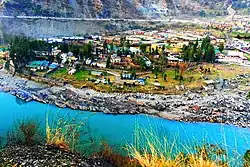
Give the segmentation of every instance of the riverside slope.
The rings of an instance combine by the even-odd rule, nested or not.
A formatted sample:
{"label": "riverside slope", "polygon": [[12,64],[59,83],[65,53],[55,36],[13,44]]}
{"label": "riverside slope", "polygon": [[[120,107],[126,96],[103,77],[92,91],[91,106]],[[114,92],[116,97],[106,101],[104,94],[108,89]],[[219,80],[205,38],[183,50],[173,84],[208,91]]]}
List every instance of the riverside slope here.
{"label": "riverside slope", "polygon": [[[246,99],[247,91],[242,91],[237,88],[239,85],[238,80],[231,80],[231,89],[219,90],[213,89],[195,92],[195,93],[188,91],[182,95],[165,95],[134,93],[125,94],[115,93],[102,93],[89,89],[77,89],[69,85],[58,87],[56,86],[52,87],[17,77],[13,77],[9,74],[2,70],[0,73],[0,90],[7,92],[11,90],[24,90],[30,94],[31,94],[33,99],[44,103],[55,104],[62,107],[68,107],[73,109],[97,112],[103,112],[107,114],[147,114],[159,116],[171,120],[197,122],[214,122],[238,125],[242,127],[250,127],[250,114],[249,116],[250,108],[250,100]],[[40,94],[46,94],[46,97],[42,98]],[[249,75],[245,75],[241,78],[250,77]]]}

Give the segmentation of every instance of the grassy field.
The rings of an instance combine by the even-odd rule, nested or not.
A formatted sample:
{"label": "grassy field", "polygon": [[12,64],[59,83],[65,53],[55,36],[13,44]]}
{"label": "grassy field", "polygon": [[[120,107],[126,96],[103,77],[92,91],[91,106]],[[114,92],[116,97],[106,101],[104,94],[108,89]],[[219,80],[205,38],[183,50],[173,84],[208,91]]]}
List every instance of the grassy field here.
{"label": "grassy field", "polygon": [[[155,93],[168,94],[173,94],[177,93],[176,87],[182,85],[188,89],[192,89],[201,88],[205,83],[205,78],[213,80],[219,79],[221,78],[228,79],[236,77],[239,74],[250,73],[250,68],[243,67],[235,65],[229,65],[215,64],[217,65],[209,64],[203,64],[203,68],[210,68],[212,72],[208,73],[200,72],[199,67],[195,67],[190,70],[186,70],[183,75],[184,80],[180,81],[176,77],[176,71],[174,68],[170,68],[164,72],[168,75],[165,81],[161,72],[155,79],[155,74],[151,73],[143,75],[138,75],[137,78],[144,78],[149,77],[146,81],[146,85],[142,85],[134,87],[118,86],[115,81],[115,76],[109,75],[104,76],[101,78],[109,79],[114,84],[110,85],[100,83],[98,84],[92,82],[91,79],[98,79],[99,77],[91,75],[89,70],[81,70],[73,75],[68,75],[66,68],[60,69],[53,73],[49,75],[49,77],[66,81],[78,88],[85,86],[101,92],[119,92],[123,93],[128,92]],[[155,86],[155,84],[160,84],[164,89]],[[122,80],[122,83],[128,81]],[[178,75],[178,69],[177,72]]]}
{"label": "grassy field", "polygon": [[250,33],[236,32],[232,32],[232,36],[235,37],[240,36],[238,37],[246,38],[250,38]]}

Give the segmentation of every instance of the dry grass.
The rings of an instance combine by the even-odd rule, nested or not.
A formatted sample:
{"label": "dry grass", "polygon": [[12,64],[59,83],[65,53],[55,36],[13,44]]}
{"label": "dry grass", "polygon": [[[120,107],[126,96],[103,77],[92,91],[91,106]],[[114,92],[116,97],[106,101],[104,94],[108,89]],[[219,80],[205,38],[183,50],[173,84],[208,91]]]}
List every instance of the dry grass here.
{"label": "dry grass", "polygon": [[[160,139],[156,134],[151,131],[147,130],[139,130],[141,131],[136,130],[135,139],[135,144],[128,145],[126,148],[130,154],[131,158],[137,160],[141,167],[228,167],[227,160],[227,156],[226,152],[215,145],[205,145],[201,147],[191,148],[186,147],[182,151],[177,149],[176,141],[174,138],[174,142],[169,143],[167,138]],[[139,148],[143,145],[143,149]]]}
{"label": "dry grass", "polygon": [[66,119],[66,117],[65,116],[61,118],[56,122],[52,122],[50,126],[49,117],[49,112],[47,112],[46,119],[46,141],[47,145],[49,145],[68,151],[74,151],[77,149],[77,145],[79,142],[80,135],[81,129],[85,124],[84,121],[80,122],[79,123],[74,120],[76,119]]}

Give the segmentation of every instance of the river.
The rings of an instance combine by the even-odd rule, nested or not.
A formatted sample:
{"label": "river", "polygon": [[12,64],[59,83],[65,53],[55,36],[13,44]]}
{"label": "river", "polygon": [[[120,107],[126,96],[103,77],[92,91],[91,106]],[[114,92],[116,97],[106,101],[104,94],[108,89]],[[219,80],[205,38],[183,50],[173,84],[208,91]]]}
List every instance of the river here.
{"label": "river", "polygon": [[[250,129],[246,128],[240,128],[235,126],[209,123],[191,123],[172,121],[152,116],[142,115],[108,115],[101,113],[93,113],[86,111],[80,111],[68,109],[60,109],[53,105],[44,104],[36,102],[25,103],[21,103],[15,98],[17,97],[4,93],[0,93],[0,136],[4,136],[13,126],[17,120],[36,119],[40,121],[42,127],[45,127],[45,122],[46,114],[49,110],[51,118],[58,119],[52,114],[61,115],[66,115],[72,118],[79,120],[83,119],[87,117],[88,124],[91,134],[95,139],[100,138],[105,140],[111,145],[119,145],[123,146],[133,142],[135,126],[147,129],[151,128],[158,134],[160,139],[164,136],[169,136],[169,141],[176,139],[176,143],[179,145],[188,144],[186,145],[203,144],[205,142],[211,144],[218,144],[228,151],[230,156],[237,160],[235,157],[241,156],[245,153],[247,149],[250,149]],[[237,155],[234,153],[237,152]]]}

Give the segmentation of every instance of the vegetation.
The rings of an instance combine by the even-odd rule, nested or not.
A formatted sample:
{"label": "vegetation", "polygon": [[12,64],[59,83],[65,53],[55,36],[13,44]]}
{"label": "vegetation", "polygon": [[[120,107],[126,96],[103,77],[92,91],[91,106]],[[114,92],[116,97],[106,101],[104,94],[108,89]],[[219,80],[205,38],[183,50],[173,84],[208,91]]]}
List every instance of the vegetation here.
{"label": "vegetation", "polygon": [[[119,167],[135,167],[139,166],[146,167],[230,167],[230,161],[228,157],[227,152],[217,145],[210,144],[206,144],[194,146],[188,145],[184,143],[177,143],[177,137],[167,136],[160,137],[160,135],[154,131],[152,126],[148,129],[141,129],[141,127],[136,127],[134,137],[134,142],[128,145],[124,148],[120,147],[116,149],[124,150],[123,154],[116,150],[114,146],[110,146],[106,141],[100,139],[100,148],[95,149],[96,140],[95,142],[90,134],[89,130],[83,132],[83,129],[87,128],[86,119],[80,120],[73,118],[67,118],[67,112],[64,117],[59,116],[59,118],[51,115],[47,111],[46,120],[46,144],[55,149],[62,149],[67,151],[84,153],[85,156],[88,155],[103,157],[109,160]],[[23,144],[28,146],[37,144],[36,136],[38,135],[38,126],[33,120],[19,123],[19,129],[25,137],[24,136]],[[244,156],[244,167],[249,167],[250,158],[249,149]],[[86,154],[85,151],[89,149],[94,149],[95,150],[94,154]],[[20,133],[16,133],[15,137],[20,138]],[[54,120],[50,120],[51,116]],[[20,144],[18,140],[17,144]]]}
{"label": "vegetation", "polygon": [[207,35],[207,37],[203,39],[201,46],[200,47],[197,40],[194,44],[192,43],[191,42],[188,46],[184,45],[182,49],[183,57],[184,61],[193,61],[197,62],[204,61],[211,63],[215,62],[215,51],[214,47],[211,43],[211,41],[209,37]]}
{"label": "vegetation", "polygon": [[17,122],[13,130],[12,129],[8,135],[8,141],[9,143],[20,144],[24,144],[30,146],[43,142],[43,135],[39,128],[39,124],[37,120],[27,119],[28,120],[18,121]]}
{"label": "vegetation", "polygon": [[[229,165],[226,157],[227,155],[225,151],[216,145],[209,145],[207,144],[193,148],[192,147],[188,148],[188,146],[184,146],[183,150],[179,150],[175,138],[173,142],[170,142],[167,137],[159,138],[159,136],[150,130],[143,130],[139,129],[141,130],[136,130],[135,139],[135,144],[128,145],[127,149],[130,155],[133,159],[137,160],[141,167],[147,167],[228,167]],[[143,149],[139,148],[143,145]]]}
{"label": "vegetation", "polygon": [[84,120],[80,122],[76,122],[76,120],[74,119],[68,119],[65,117],[60,118],[60,119],[55,122],[52,122],[50,125],[49,116],[49,112],[47,112],[46,119],[46,142],[47,144],[57,148],[63,149],[69,151],[76,151],[80,140],[80,133],[83,126],[85,125]]}
{"label": "vegetation", "polygon": [[245,154],[244,155],[244,167],[249,167],[250,165],[250,150],[247,150]]}
{"label": "vegetation", "polygon": [[250,99],[250,91],[247,95],[247,98]]}

